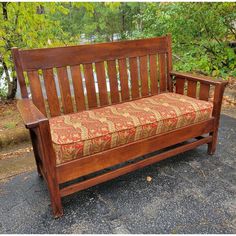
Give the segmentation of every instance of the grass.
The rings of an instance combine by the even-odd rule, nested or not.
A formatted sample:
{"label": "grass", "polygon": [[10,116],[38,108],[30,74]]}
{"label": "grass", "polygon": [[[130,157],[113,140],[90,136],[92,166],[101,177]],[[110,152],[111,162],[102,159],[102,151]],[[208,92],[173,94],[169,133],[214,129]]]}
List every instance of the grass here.
{"label": "grass", "polygon": [[9,122],[5,124],[4,123],[3,128],[8,129],[12,129],[16,128],[17,124],[14,122]]}

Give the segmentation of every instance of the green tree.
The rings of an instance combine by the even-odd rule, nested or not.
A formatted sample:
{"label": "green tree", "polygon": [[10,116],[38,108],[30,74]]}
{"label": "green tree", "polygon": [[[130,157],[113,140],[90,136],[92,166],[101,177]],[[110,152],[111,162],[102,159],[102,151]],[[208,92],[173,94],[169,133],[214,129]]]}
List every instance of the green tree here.
{"label": "green tree", "polygon": [[2,12],[0,19],[0,73],[5,75],[5,87],[8,88],[4,95],[8,98],[13,98],[16,90],[16,81],[11,56],[11,47],[16,46],[22,48],[44,47],[62,45],[77,44],[98,41],[112,41],[118,38],[123,39],[141,38],[158,36],[171,33],[173,41],[173,53],[175,61],[175,69],[186,71],[195,71],[210,75],[226,78],[229,76],[236,76],[236,59],[235,50],[229,44],[230,41],[236,41],[236,3],[159,3],[123,2],[119,3],[105,2],[93,2],[79,3],[75,2],[51,3],[3,3],[0,5]]}
{"label": "green tree", "polygon": [[147,37],[163,35],[169,32],[172,33],[173,43],[176,62],[176,68],[186,71],[199,71],[206,74],[210,74],[214,76],[220,76],[224,77],[231,76],[236,76],[236,59],[235,52],[229,45],[230,40],[236,41],[236,28],[235,24],[236,20],[236,3],[147,3],[145,8],[142,8],[141,14],[137,15],[139,21],[142,21],[142,28],[138,27],[134,30],[134,37]]}
{"label": "green tree", "polygon": [[[50,21],[47,14],[52,14],[56,11],[59,11],[66,15],[68,12],[61,4],[55,3],[25,3],[21,2],[17,3],[12,3],[2,2],[1,5],[2,10],[2,14],[0,20],[0,26],[1,24],[0,33],[1,42],[0,45],[0,63],[2,66],[2,72],[5,78],[4,78],[3,82],[8,91],[1,95],[4,95],[9,99],[15,98],[16,88],[17,84],[11,55],[11,48],[14,47],[26,48],[41,47],[45,47],[49,45],[57,45],[61,44],[64,37],[64,33],[61,29],[59,21]],[[4,89],[1,91],[5,91]]]}
{"label": "green tree", "polygon": [[63,6],[68,9],[69,13],[66,19],[61,12],[57,12],[51,16],[51,19],[60,21],[63,31],[68,33],[68,41],[72,43],[80,43],[84,37],[89,41],[112,41],[115,33],[119,33],[121,30],[120,16],[119,7],[120,3],[107,3],[102,2],[100,3],[64,3]]}

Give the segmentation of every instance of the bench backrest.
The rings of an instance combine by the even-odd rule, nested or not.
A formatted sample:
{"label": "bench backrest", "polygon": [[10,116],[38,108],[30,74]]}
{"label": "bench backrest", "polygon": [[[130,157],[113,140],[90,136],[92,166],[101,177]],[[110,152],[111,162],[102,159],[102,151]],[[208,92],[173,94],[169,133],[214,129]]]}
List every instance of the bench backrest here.
{"label": "bench backrest", "polygon": [[[172,66],[171,43],[171,35],[160,37],[147,39],[123,41],[110,43],[103,43],[88,45],[71,46],[52,48],[26,50],[12,49],[13,57],[21,91],[22,98],[28,98],[29,96],[26,84],[29,83],[29,87],[33,101],[40,111],[46,115],[55,116],[112,104],[157,94],[171,89],[171,81],[169,75]],[[45,109],[45,105],[49,107],[49,109]],[[49,110],[49,115],[45,110]]]}

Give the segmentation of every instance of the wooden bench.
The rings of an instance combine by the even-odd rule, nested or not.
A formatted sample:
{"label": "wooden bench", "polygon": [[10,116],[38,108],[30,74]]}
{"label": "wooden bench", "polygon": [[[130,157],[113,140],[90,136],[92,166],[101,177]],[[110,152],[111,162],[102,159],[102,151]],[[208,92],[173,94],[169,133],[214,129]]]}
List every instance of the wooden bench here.
{"label": "wooden bench", "polygon": [[[203,144],[208,144],[208,153],[213,154],[216,148],[221,106],[224,89],[228,82],[216,80],[206,77],[172,71],[171,35],[163,37],[107,43],[40,49],[26,50],[12,49],[14,62],[21,91],[22,99],[18,101],[17,105],[26,127],[30,132],[38,173],[47,181],[54,217],[63,216],[61,198],[68,195],[114,178],[191,149]],[[210,89],[214,91],[213,102],[208,102]],[[137,158],[154,151],[154,154],[144,159]]]}

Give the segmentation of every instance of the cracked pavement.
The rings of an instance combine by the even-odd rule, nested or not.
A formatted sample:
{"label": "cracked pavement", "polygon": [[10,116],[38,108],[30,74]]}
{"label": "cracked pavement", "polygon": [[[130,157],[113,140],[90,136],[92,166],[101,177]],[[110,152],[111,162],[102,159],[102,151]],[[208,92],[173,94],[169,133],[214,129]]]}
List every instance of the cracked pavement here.
{"label": "cracked pavement", "polygon": [[[236,120],[222,114],[217,150],[215,156],[207,156],[206,145],[171,158],[134,172],[67,197],[63,198],[64,216],[56,220],[52,217],[48,192],[45,184],[37,175],[35,171],[28,172],[15,176],[0,183],[0,233],[125,233],[236,233]],[[147,181],[147,176],[152,177],[151,182]]]}

